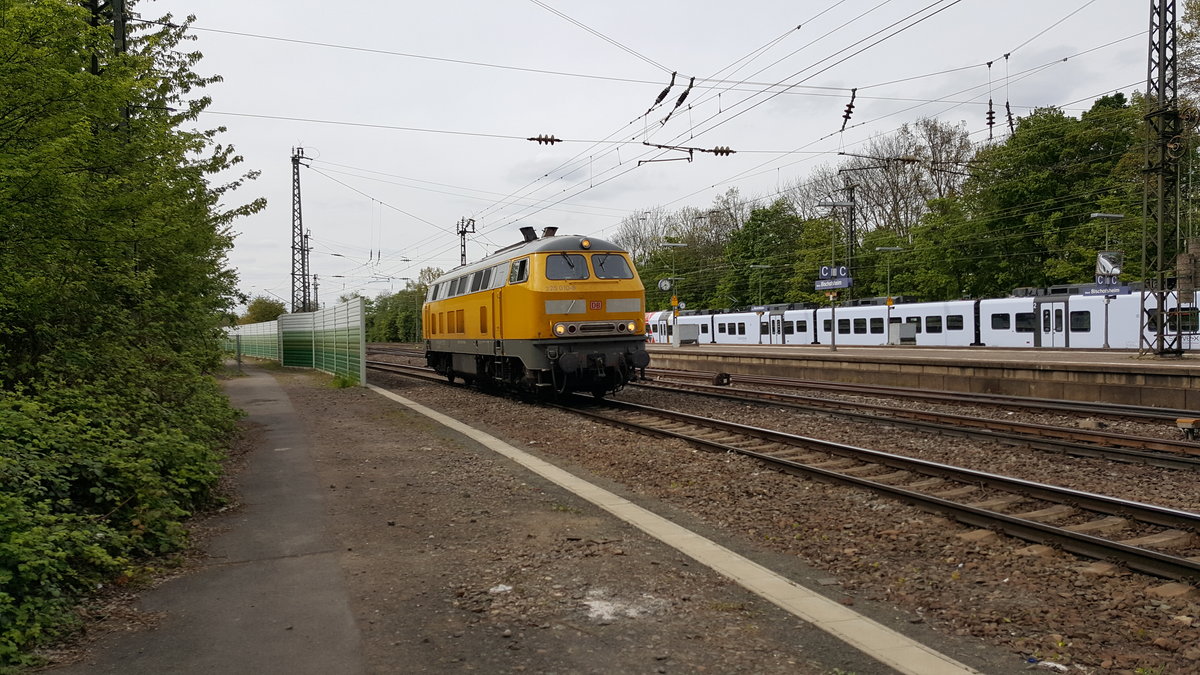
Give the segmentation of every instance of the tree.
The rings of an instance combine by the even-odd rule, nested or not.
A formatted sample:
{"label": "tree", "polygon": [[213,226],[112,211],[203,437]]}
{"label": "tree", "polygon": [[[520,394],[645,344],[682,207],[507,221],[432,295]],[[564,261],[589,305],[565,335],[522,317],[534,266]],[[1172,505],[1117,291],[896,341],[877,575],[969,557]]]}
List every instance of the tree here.
{"label": "tree", "polygon": [[254,297],[247,306],[247,311],[239,319],[239,323],[248,324],[274,321],[281,315],[286,313],[286,308],[282,301],[270,299],[262,295]]}
{"label": "tree", "polygon": [[263,208],[261,199],[226,209],[235,189],[256,175],[251,171],[224,183],[240,161],[233,149],[216,141],[220,130],[192,129],[209,100],[196,92],[212,81],[191,71],[201,55],[181,51],[189,21],[131,32],[125,53],[114,53],[112,27],[80,3],[67,0],[11,0],[0,4],[0,334],[0,544],[5,562],[0,578],[0,670],[25,660],[24,651],[69,614],[69,603],[119,571],[136,566],[139,556],[167,552],[184,545],[183,517],[206,503],[220,470],[219,458],[237,417],[209,374],[221,363],[220,343],[236,298],[236,275],[226,266],[234,219]]}

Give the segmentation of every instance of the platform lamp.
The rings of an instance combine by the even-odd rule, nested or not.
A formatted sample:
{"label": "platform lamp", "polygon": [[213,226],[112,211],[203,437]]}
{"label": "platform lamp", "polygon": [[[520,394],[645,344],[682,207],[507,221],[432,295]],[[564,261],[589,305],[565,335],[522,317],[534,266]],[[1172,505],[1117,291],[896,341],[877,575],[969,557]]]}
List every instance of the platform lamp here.
{"label": "platform lamp", "polygon": [[660,282],[659,288],[665,291],[669,290],[673,293],[671,299],[672,311],[671,334],[671,345],[678,347],[680,344],[679,333],[676,328],[679,309],[679,302],[676,288],[675,287],[677,279],[676,274],[676,264],[675,249],[682,248],[686,248],[688,244],[680,242],[664,242],[659,243],[660,246],[672,249],[671,262],[672,262],[671,273],[668,282],[665,286]]}
{"label": "platform lamp", "polygon": [[[1109,250],[1109,222],[1121,220],[1127,217],[1123,214],[1103,213],[1092,213],[1088,216],[1093,220],[1105,220],[1105,251]],[[1110,349],[1109,338],[1109,304],[1114,296],[1108,295],[1104,295],[1104,339],[1102,348],[1106,349]]]}

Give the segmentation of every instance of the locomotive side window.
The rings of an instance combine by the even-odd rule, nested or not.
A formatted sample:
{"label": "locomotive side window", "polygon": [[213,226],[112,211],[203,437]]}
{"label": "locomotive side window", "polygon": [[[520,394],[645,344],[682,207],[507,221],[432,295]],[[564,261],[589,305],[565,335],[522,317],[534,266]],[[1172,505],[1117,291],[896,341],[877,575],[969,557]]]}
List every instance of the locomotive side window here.
{"label": "locomotive side window", "polygon": [[1020,312],[1015,314],[1015,332],[1020,333],[1030,333],[1035,332],[1035,314],[1032,312]]}
{"label": "locomotive side window", "polygon": [[488,317],[487,306],[479,306],[479,312],[480,334],[487,334]]}
{"label": "locomotive side window", "polygon": [[635,275],[622,255],[606,253],[598,253],[591,256],[593,269],[597,278],[602,279],[631,279]]}
{"label": "locomotive side window", "polygon": [[477,292],[487,287],[490,283],[491,267],[474,273],[471,278],[471,292]]}
{"label": "locomotive side window", "polygon": [[584,256],[579,254],[556,253],[549,255],[546,259],[546,278],[550,280],[581,280],[589,278],[588,270]]}
{"label": "locomotive side window", "polygon": [[1011,327],[1011,315],[1007,313],[991,314],[991,328],[997,330],[1009,330]]}
{"label": "locomotive side window", "polygon": [[926,332],[932,334],[942,333],[942,316],[927,316],[925,323]]}
{"label": "locomotive side window", "polygon": [[461,333],[466,333],[464,315],[464,309],[460,309],[455,311],[456,327],[456,332]]}
{"label": "locomotive side window", "polygon": [[946,318],[946,330],[960,331],[964,329],[964,321],[962,315],[948,315]]}
{"label": "locomotive side window", "polygon": [[506,282],[509,276],[509,263],[505,262],[493,267],[492,282],[489,289],[494,289],[502,287]]}
{"label": "locomotive side window", "polygon": [[509,278],[509,284],[515,284],[525,282],[528,278],[528,258],[524,258],[512,263]]}
{"label": "locomotive side window", "polygon": [[883,318],[875,317],[870,319],[870,333],[875,334],[884,334],[884,327]]}
{"label": "locomotive side window", "polygon": [[1091,311],[1073,311],[1069,313],[1069,330],[1072,332],[1091,332]]}

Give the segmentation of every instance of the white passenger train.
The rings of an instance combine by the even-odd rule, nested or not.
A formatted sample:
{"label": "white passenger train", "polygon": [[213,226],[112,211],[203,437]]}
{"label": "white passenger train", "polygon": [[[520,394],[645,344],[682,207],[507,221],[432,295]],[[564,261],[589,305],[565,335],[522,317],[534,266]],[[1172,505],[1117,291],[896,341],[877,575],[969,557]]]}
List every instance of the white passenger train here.
{"label": "white passenger train", "polygon": [[[826,344],[875,346],[889,344],[909,344],[919,346],[958,346],[1088,348],[1139,349],[1141,295],[1136,293],[1112,297],[1106,312],[1104,296],[1049,295],[981,300],[867,305],[812,308],[793,305],[770,305],[760,311],[710,310],[680,312],[677,321],[682,341],[703,344]],[[1179,330],[1183,350],[1200,350],[1200,318],[1193,303],[1179,304],[1174,293],[1168,294],[1165,333],[1174,336]],[[653,343],[669,343],[676,329],[670,310],[647,313],[648,339]],[[1153,339],[1157,330],[1158,311],[1147,316],[1147,337]]]}

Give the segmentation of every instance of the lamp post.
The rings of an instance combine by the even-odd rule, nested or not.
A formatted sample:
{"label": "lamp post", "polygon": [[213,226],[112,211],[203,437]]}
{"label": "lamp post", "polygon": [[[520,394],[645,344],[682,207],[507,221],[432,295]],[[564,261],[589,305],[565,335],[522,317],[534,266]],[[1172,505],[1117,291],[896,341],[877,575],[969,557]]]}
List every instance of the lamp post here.
{"label": "lamp post", "polygon": [[672,292],[671,303],[672,307],[671,338],[671,344],[676,347],[681,346],[680,337],[677,328],[677,321],[679,309],[679,303],[678,296],[675,286],[677,280],[676,273],[676,268],[675,249],[688,247],[687,243],[675,242],[660,242],[660,246],[672,249],[672,260],[671,275],[669,279],[670,283],[662,290],[669,290]]}
{"label": "lamp post", "polygon": [[[1089,217],[1094,220],[1105,220],[1105,243],[1104,247],[1106,251],[1109,249],[1109,224],[1111,221],[1124,219],[1125,215],[1121,214],[1105,213],[1091,213]],[[1102,348],[1106,349],[1110,349],[1109,336],[1109,305],[1114,296],[1110,295],[1104,295],[1104,322],[1103,343]]]}
{"label": "lamp post", "polygon": [[[891,314],[893,301],[890,290],[890,269],[892,256],[888,255],[886,258],[886,301],[887,333],[889,345],[891,342]],[[881,246],[873,249],[878,252],[898,252],[906,250],[902,247],[890,246]]]}
{"label": "lamp post", "polygon": [[[762,306],[762,274],[758,273],[758,287],[757,304]],[[770,269],[774,266],[771,265],[757,264],[751,264],[748,269],[761,270]]]}

